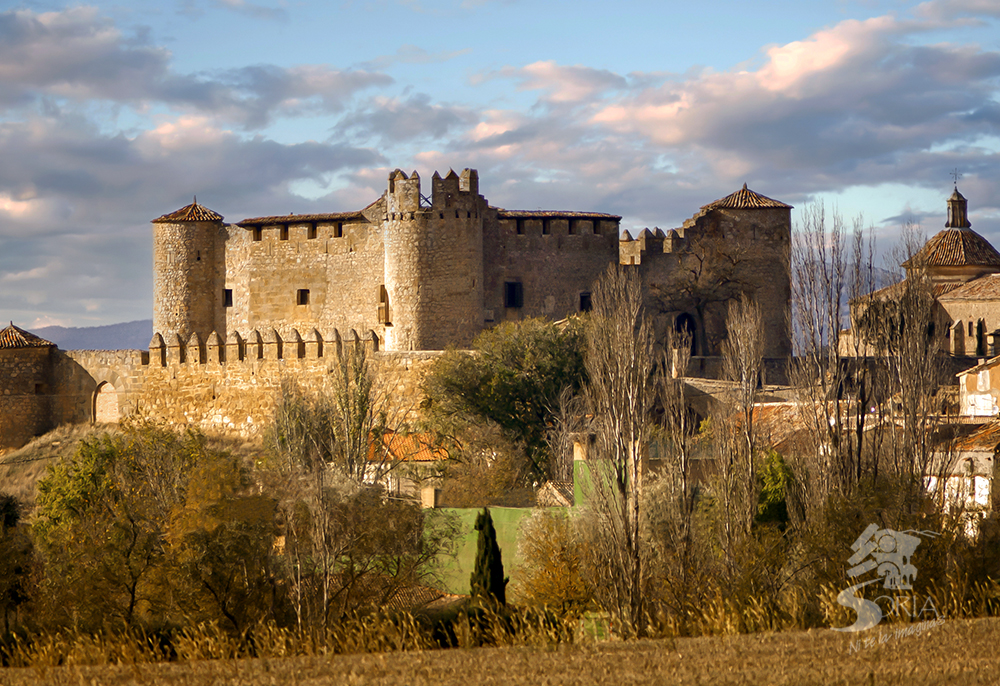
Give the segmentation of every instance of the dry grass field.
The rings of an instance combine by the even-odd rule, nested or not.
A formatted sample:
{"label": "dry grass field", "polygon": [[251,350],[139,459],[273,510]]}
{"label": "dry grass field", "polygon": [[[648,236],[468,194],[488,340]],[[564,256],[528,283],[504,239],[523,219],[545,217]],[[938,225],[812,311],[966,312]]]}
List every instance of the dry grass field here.
{"label": "dry grass field", "polygon": [[894,626],[883,626],[861,635],[866,638],[886,637],[882,644],[853,651],[850,642],[858,639],[825,629],[803,632],[565,645],[552,648],[491,648],[273,659],[228,660],[90,667],[29,668],[0,670],[0,683],[5,686],[72,685],[242,686],[248,684],[319,686],[347,684],[427,685],[516,684],[803,684],[900,685],[947,684],[1000,684],[1000,619],[947,621],[923,634],[896,638]]}

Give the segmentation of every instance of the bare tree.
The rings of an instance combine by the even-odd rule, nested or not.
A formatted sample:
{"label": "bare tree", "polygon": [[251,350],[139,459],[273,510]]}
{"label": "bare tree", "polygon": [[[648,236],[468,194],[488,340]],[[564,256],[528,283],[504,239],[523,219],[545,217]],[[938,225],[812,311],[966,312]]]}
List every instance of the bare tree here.
{"label": "bare tree", "polygon": [[604,578],[599,590],[606,607],[618,617],[626,631],[641,633],[644,610],[644,591],[643,549],[640,530],[643,476],[642,456],[649,437],[649,419],[654,397],[651,376],[653,370],[652,333],[643,309],[641,283],[635,271],[614,264],[600,279],[594,291],[593,309],[587,335],[586,365],[589,378],[587,393],[596,435],[596,459],[591,461],[593,493],[592,504],[597,520],[595,540]]}
{"label": "bare tree", "polygon": [[719,416],[716,425],[716,444],[721,450],[719,457],[720,473],[723,483],[722,494],[724,509],[724,533],[727,551],[731,553],[735,541],[749,534],[757,502],[757,433],[755,429],[754,406],[757,398],[763,358],[763,336],[760,308],[745,295],[737,300],[730,302],[727,323],[728,337],[724,346],[723,366],[725,374],[731,385],[726,403],[721,406],[724,416]]}

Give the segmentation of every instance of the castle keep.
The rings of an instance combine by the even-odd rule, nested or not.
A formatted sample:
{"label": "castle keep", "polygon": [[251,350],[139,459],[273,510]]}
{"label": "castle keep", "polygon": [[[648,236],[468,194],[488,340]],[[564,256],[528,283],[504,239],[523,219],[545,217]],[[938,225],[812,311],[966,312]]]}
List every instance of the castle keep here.
{"label": "castle keep", "polygon": [[[169,423],[198,425],[205,429],[253,434],[270,419],[280,381],[289,376],[306,388],[319,388],[335,361],[335,350],[345,345],[368,345],[387,367],[400,373],[400,394],[418,395],[420,381],[430,362],[446,347],[468,347],[479,332],[499,322],[537,316],[555,320],[589,309],[592,284],[609,265],[617,262],[639,271],[660,340],[671,330],[689,331],[700,368],[710,375],[726,335],[725,312],[730,299],[746,292],[759,302],[766,317],[766,357],[785,358],[790,354],[790,207],[745,188],[706,206],[678,229],[619,233],[621,216],[591,212],[512,211],[494,207],[480,194],[478,172],[468,169],[434,176],[425,190],[417,173],[392,172],[383,195],[362,210],[342,213],[256,217],[226,225],[222,216],[196,202],[153,220],[154,334],[148,351],[57,351],[52,345],[12,346],[8,358],[39,357],[38,381],[15,391],[8,375],[0,376],[0,393],[44,396],[34,401],[31,435],[59,423],[114,419],[136,409]],[[22,444],[27,438],[0,424],[0,448]]]}

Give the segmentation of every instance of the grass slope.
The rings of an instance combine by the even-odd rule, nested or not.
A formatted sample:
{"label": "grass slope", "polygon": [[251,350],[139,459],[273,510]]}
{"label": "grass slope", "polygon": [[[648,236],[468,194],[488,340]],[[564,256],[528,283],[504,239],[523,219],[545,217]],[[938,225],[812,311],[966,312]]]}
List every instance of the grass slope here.
{"label": "grass slope", "polygon": [[773,684],[795,686],[803,684],[896,684],[915,686],[930,684],[1000,684],[1000,669],[995,650],[1000,641],[1000,618],[947,621],[923,634],[896,639],[893,626],[882,626],[861,636],[877,639],[879,629],[888,639],[882,644],[852,652],[851,643],[859,638],[824,629],[802,632],[566,645],[553,648],[490,648],[386,654],[345,655],[326,658],[286,658],[94,667],[67,667],[0,670],[0,683],[12,686],[91,683],[113,686],[129,684],[170,685],[305,684],[320,686],[339,684],[433,685],[506,684]]}

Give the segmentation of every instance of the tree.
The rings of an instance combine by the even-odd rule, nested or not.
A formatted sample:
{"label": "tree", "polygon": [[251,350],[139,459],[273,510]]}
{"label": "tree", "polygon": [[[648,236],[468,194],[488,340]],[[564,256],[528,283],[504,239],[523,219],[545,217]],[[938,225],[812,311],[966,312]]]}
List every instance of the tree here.
{"label": "tree", "polygon": [[760,308],[745,295],[730,303],[727,321],[728,337],[724,346],[723,368],[731,387],[714,423],[716,427],[715,441],[719,459],[724,515],[724,539],[727,551],[731,557],[736,539],[748,535],[754,519],[757,502],[757,439],[754,410],[760,380],[763,355],[763,336]]}
{"label": "tree", "polygon": [[305,467],[311,470],[320,466],[334,468],[356,483],[378,483],[399,464],[401,457],[391,450],[392,441],[382,440],[387,433],[404,431],[404,409],[391,391],[390,380],[375,368],[365,346],[358,342],[344,345],[338,353],[326,385],[317,393],[305,393],[290,379],[283,379],[273,426],[265,438],[271,453],[288,469]]}
{"label": "tree", "polygon": [[46,571],[42,591],[55,616],[73,620],[85,628],[117,621],[132,627],[142,615],[163,611],[154,571],[164,562],[163,536],[171,508],[181,495],[188,470],[209,453],[203,438],[195,432],[180,436],[151,424],[139,422],[124,424],[120,432],[84,440],[71,460],[55,464],[39,483],[36,516],[33,530]]}
{"label": "tree", "polygon": [[474,434],[484,422],[491,422],[501,427],[511,439],[523,447],[528,463],[528,472],[534,480],[548,478],[550,454],[545,436],[564,389],[580,390],[585,378],[583,357],[584,343],[582,324],[576,319],[557,324],[538,319],[528,319],[517,322],[505,322],[481,333],[473,343],[474,352],[448,351],[436,364],[426,383],[430,411],[438,427],[461,441],[469,433]]}
{"label": "tree", "polygon": [[592,311],[587,331],[586,367],[589,379],[586,391],[596,437],[596,456],[588,463],[591,467],[594,550],[599,559],[594,569],[603,572],[597,591],[606,607],[619,619],[626,632],[640,632],[644,613],[644,552],[640,529],[644,479],[642,462],[649,435],[650,414],[653,406],[653,339],[643,306],[641,284],[635,271],[615,265],[607,270],[595,286]]}
{"label": "tree", "polygon": [[496,533],[488,507],[484,509],[477,517],[474,529],[478,531],[477,552],[474,569],[470,580],[472,597],[485,604],[503,607],[506,603],[506,588],[510,577],[505,578],[501,552],[497,542]]}
{"label": "tree", "polygon": [[28,577],[31,570],[32,556],[31,540],[21,523],[21,505],[12,495],[0,493],[0,609],[3,613],[4,631],[6,635],[10,635],[10,614],[16,612],[19,606],[27,600]]}

